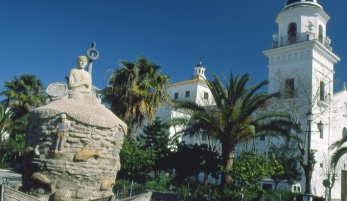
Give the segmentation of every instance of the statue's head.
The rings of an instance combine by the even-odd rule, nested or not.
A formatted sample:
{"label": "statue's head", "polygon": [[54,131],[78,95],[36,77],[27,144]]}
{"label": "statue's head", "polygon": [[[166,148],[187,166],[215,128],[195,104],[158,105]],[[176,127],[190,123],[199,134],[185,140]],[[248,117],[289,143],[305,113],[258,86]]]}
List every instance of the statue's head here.
{"label": "statue's head", "polygon": [[87,57],[82,55],[83,56],[79,56],[77,59],[77,62],[81,60],[83,60],[87,62],[88,62],[88,58]]}
{"label": "statue's head", "polygon": [[66,114],[62,114],[60,115],[61,119],[61,122],[65,122],[66,120]]}
{"label": "statue's head", "polygon": [[85,56],[79,56],[77,59],[77,64],[80,65],[80,63],[82,60],[84,64],[83,68],[88,62],[88,58]]}

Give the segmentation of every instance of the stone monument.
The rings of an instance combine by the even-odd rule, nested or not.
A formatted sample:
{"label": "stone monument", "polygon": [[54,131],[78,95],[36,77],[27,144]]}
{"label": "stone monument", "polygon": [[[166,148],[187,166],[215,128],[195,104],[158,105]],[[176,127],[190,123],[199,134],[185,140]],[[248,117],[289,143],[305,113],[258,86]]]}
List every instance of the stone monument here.
{"label": "stone monument", "polygon": [[[29,122],[26,130],[25,153],[23,165],[24,170],[22,175],[23,189],[26,193],[36,196],[45,200],[62,201],[89,200],[113,195],[112,186],[114,184],[117,172],[120,168],[119,154],[127,127],[125,123],[104,106],[101,102],[92,86],[91,67],[89,72],[84,70],[88,60],[86,56],[81,56],[76,59],[78,67],[70,70],[67,84],[60,82],[54,83],[48,86],[46,91],[50,98],[46,105],[35,109],[29,114]],[[87,51],[90,64],[98,54],[94,42],[92,48]]]}

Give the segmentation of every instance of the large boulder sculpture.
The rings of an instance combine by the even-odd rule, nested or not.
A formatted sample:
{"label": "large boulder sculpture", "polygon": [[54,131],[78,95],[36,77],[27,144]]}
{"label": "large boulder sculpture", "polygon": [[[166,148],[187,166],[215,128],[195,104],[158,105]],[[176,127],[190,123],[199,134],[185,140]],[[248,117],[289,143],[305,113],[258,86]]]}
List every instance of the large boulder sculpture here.
{"label": "large boulder sculpture", "polygon": [[23,184],[23,190],[30,194],[38,197],[55,201],[76,200],[89,200],[113,195],[112,186],[114,184],[117,172],[120,168],[120,163],[119,154],[123,140],[123,137],[127,128],[126,124],[122,121],[103,105],[94,90],[92,89],[90,72],[83,70],[87,63],[87,58],[83,56],[77,58],[78,68],[70,70],[68,81],[68,85],[59,82],[51,84],[47,89],[47,93],[50,97],[50,102],[44,106],[37,108],[30,113],[28,126],[27,126],[24,157]]}

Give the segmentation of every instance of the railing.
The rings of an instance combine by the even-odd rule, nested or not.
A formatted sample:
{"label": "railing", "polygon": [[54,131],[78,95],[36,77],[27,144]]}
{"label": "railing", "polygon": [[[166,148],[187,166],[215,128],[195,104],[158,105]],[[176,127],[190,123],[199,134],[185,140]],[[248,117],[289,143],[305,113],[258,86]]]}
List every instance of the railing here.
{"label": "railing", "polygon": [[326,94],[324,95],[324,99],[320,98],[320,100],[318,102],[318,106],[323,107],[325,108],[330,106],[331,104],[331,96],[329,92],[328,94]]}
{"label": "railing", "polygon": [[39,201],[41,200],[37,198],[24,193],[11,188],[6,186],[0,185],[1,190],[0,194],[1,193],[0,197],[1,201]]}
{"label": "railing", "polygon": [[329,104],[331,104],[331,97],[330,93],[326,93],[328,94],[324,94],[324,99],[321,99],[321,101],[323,101]]}
{"label": "railing", "polygon": [[332,49],[331,45],[330,47],[331,39],[328,37],[319,36],[318,39],[315,34],[316,33],[298,33],[294,35],[288,35],[282,36],[278,39],[280,40],[273,41],[272,46],[273,49],[299,43],[305,42],[311,40],[316,40],[318,41],[330,50],[332,50]]}
{"label": "railing", "polygon": [[15,183],[19,183],[23,180],[19,177],[20,178],[16,177],[12,177],[10,176],[8,177],[0,177],[0,183],[6,186],[11,186],[15,184]]}

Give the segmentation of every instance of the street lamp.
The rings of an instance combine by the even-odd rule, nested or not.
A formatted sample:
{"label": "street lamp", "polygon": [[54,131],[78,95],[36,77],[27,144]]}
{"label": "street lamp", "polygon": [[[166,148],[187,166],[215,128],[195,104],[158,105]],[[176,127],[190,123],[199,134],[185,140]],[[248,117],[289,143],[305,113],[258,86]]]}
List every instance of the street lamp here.
{"label": "street lamp", "polygon": [[324,126],[321,120],[318,124],[317,122],[317,126],[320,133],[321,138],[323,138],[323,126]]}
{"label": "street lamp", "polygon": [[305,194],[307,197],[307,201],[310,201],[312,197],[311,186],[311,163],[310,158],[311,140],[311,129],[312,113],[310,109],[306,115],[306,117],[308,128],[307,133],[308,137],[307,146],[307,161],[308,175],[306,175],[305,193]]}
{"label": "street lamp", "polygon": [[[310,153],[311,147],[311,133],[312,133],[311,129],[312,117],[312,113],[310,109],[306,115],[307,123],[308,127],[307,132],[308,137],[307,146],[307,159],[308,175],[306,175],[306,180],[305,196],[307,196],[307,201],[311,201],[312,200],[311,181],[311,157]],[[318,129],[320,133],[323,131],[323,124],[321,120],[317,125]]]}

